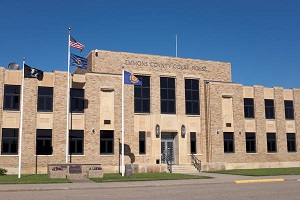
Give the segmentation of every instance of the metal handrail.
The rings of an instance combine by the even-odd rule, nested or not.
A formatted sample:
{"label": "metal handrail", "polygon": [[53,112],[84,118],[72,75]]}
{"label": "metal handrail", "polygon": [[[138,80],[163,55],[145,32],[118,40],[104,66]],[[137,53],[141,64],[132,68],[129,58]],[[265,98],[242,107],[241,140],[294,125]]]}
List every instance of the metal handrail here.
{"label": "metal handrail", "polygon": [[191,161],[195,168],[200,172],[201,170],[201,161],[193,154],[191,154]]}

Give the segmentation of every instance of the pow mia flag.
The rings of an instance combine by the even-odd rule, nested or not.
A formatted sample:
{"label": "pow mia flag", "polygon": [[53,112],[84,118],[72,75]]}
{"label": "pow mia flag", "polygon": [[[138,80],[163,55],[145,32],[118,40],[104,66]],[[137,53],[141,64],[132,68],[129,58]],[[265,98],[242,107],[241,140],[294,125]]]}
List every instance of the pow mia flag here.
{"label": "pow mia flag", "polygon": [[37,78],[40,82],[43,78],[43,71],[35,68],[33,68],[25,64],[24,65],[24,78]]}

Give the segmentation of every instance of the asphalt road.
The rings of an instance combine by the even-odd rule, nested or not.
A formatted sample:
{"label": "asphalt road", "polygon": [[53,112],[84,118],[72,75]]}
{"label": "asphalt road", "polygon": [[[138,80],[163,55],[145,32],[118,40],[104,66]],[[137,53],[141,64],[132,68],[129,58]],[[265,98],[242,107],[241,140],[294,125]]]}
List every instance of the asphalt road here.
{"label": "asphalt road", "polygon": [[111,200],[115,199],[146,200],[161,200],[196,200],[203,199],[208,200],[218,199],[242,200],[240,199],[267,200],[300,200],[300,181],[296,180],[289,180],[291,181],[278,182],[256,183],[245,183],[241,184],[229,183],[205,184],[193,185],[177,185],[155,186],[138,186],[126,188],[116,188],[78,189],[53,190],[37,191],[0,191],[0,199],[11,200],[19,199],[26,200],[62,200],[60,199],[69,200],[84,200],[99,199],[104,200],[108,199]]}

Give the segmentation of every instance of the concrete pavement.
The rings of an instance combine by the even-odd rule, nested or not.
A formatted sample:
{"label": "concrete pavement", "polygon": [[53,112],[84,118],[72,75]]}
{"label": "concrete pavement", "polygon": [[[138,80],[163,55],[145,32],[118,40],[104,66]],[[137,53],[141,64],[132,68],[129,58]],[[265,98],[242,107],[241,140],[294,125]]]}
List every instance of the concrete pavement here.
{"label": "concrete pavement", "polygon": [[121,182],[116,182],[96,183],[89,180],[79,180],[72,183],[66,183],[44,184],[6,184],[0,185],[0,192],[15,191],[34,191],[57,190],[71,190],[86,189],[109,188],[115,188],[138,187],[156,187],[178,185],[193,185],[214,184],[221,184],[230,183],[234,184],[241,183],[264,182],[290,181],[288,180],[300,181],[300,175],[269,176],[261,177],[244,176],[236,175],[217,174],[201,172],[193,175],[208,176],[213,178],[208,179],[200,179],[178,180],[172,180],[150,181]]}

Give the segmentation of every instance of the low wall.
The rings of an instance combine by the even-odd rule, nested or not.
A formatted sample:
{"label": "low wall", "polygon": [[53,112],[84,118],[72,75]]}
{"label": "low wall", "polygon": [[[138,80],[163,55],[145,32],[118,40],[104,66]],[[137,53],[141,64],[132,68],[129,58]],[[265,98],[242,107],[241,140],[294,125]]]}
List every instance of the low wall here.
{"label": "low wall", "polygon": [[49,178],[81,178],[85,177],[92,178],[99,178],[103,177],[103,171],[101,165],[102,164],[48,164],[47,169],[48,174],[47,172]]}

